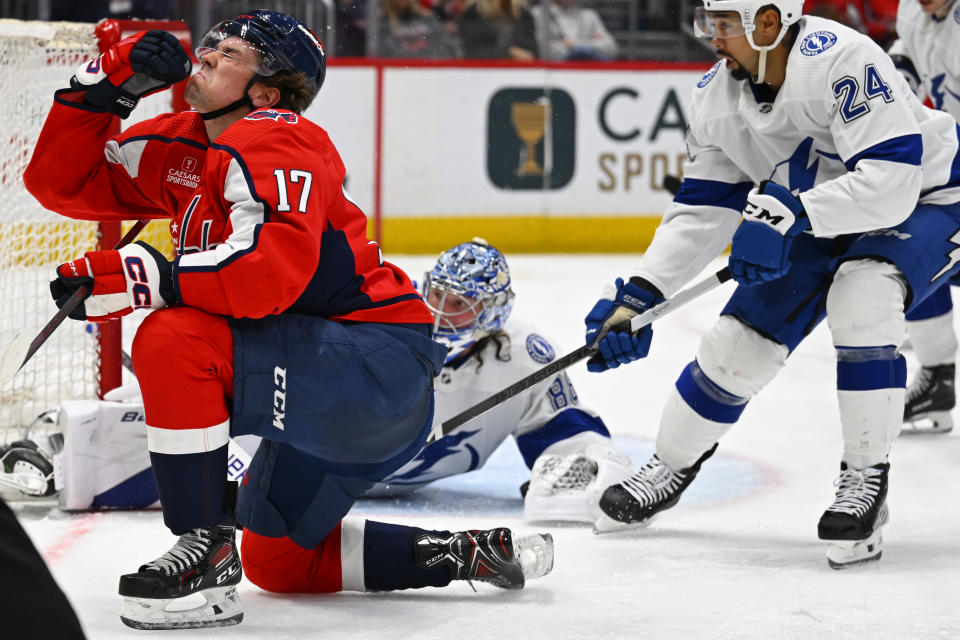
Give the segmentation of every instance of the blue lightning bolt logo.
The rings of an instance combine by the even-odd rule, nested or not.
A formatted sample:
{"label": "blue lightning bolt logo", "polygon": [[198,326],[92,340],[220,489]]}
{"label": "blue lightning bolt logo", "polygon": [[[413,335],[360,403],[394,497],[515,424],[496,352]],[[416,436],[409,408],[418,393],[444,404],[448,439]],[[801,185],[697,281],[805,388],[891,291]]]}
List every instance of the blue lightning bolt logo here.
{"label": "blue lightning bolt logo", "polygon": [[949,239],[953,244],[957,245],[957,248],[953,249],[946,256],[948,260],[946,265],[931,279],[931,282],[952,270],[954,266],[960,262],[960,231],[958,231]]}
{"label": "blue lightning bolt logo", "polygon": [[[427,483],[430,470],[439,462],[447,457],[455,455],[461,451],[460,445],[465,440],[479,432],[479,430],[472,430],[446,436],[427,446],[413,459],[418,462],[415,467],[405,473],[385,479],[383,482],[397,485]],[[476,449],[466,442],[463,447],[470,455],[470,470],[475,469],[479,462],[479,455]],[[404,482],[410,480],[414,482]]]}
{"label": "blue lightning bolt logo", "polygon": [[806,191],[814,186],[819,167],[819,157],[815,157],[811,163],[811,155],[822,153],[813,149],[814,138],[808,136],[798,146],[789,158],[776,164],[769,179],[776,181],[776,176],[779,169],[782,165],[787,165],[787,187],[794,193]]}

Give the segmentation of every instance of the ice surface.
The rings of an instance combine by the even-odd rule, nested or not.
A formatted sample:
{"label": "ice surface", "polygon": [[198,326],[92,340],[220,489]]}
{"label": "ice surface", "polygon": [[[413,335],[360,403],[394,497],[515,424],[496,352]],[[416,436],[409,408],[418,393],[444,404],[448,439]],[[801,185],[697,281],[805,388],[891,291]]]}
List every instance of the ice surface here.
{"label": "ice surface", "polygon": [[[842,446],[835,397],[835,366],[828,331],[822,325],[790,358],[784,371],[749,407],[677,507],[660,515],[647,530],[595,537],[588,527],[536,526],[522,521],[518,486],[527,476],[513,444],[509,441],[483,469],[441,483],[402,499],[361,502],[355,515],[430,528],[459,529],[508,525],[523,533],[548,529],[557,541],[555,571],[519,592],[502,592],[483,584],[475,594],[464,582],[447,588],[388,593],[290,597],[266,594],[245,581],[240,589],[247,616],[241,625],[224,629],[166,632],[177,639],[210,638],[434,639],[465,638],[489,639],[862,638],[960,638],[960,509],[960,435],[899,438],[891,454],[890,520],[881,562],[840,572],[827,568],[824,545],[816,538],[816,521],[831,501]],[[126,629],[119,620],[118,576],[161,554],[174,542],[157,512],[63,514],[43,502],[18,504],[19,515],[77,610],[91,640],[162,635]],[[656,323],[652,351],[647,359],[602,375],[588,374],[582,364],[570,370],[581,400],[597,410],[637,466],[651,454],[663,397],[697,347],[698,336],[709,327],[733,286],[729,283]],[[532,319],[568,351],[580,346],[583,319],[606,280],[627,273],[634,256],[516,256],[508,256],[518,295],[515,312]],[[433,257],[400,257],[393,260],[418,280]]]}

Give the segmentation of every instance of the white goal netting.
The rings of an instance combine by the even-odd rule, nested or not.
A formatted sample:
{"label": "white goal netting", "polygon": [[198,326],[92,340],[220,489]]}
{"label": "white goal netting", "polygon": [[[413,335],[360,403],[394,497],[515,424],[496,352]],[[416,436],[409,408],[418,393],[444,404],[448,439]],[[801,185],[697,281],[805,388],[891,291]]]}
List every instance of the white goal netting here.
{"label": "white goal netting", "polygon": [[[41,208],[23,186],[22,177],[57,89],[69,86],[69,79],[81,62],[98,56],[101,48],[94,24],[6,20],[0,20],[0,85],[9,104],[0,117],[0,349],[5,348],[17,333],[27,331],[32,339],[57,311],[48,290],[56,266],[95,248],[99,237],[98,223],[73,221]],[[18,438],[44,413],[57,408],[62,400],[97,397],[100,390],[99,380],[103,369],[99,345],[100,327],[67,319],[14,379],[0,387],[0,446]],[[125,125],[172,109],[170,90],[144,100]],[[166,22],[153,27],[149,21],[116,22],[116,33],[128,34],[140,29],[165,28]],[[152,223],[147,231],[154,235],[164,235],[165,224]],[[123,342],[129,346],[131,330]]]}

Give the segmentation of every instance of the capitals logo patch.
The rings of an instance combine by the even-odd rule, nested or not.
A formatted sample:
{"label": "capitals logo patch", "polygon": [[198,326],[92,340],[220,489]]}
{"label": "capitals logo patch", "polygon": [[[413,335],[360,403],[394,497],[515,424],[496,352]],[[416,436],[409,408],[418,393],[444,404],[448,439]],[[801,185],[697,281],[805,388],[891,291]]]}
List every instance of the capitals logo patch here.
{"label": "capitals logo patch", "polygon": [[697,84],[697,88],[703,88],[714,78],[718,71],[723,61],[718,61],[701,79]]}
{"label": "capitals logo patch", "polygon": [[802,54],[806,56],[813,56],[821,54],[833,46],[838,40],[837,36],[831,32],[825,31],[817,31],[805,37],[801,43],[800,48]]}
{"label": "capitals logo patch", "polygon": [[556,354],[547,340],[542,336],[535,334],[529,334],[526,339],[526,348],[531,358],[538,363],[542,364],[546,364],[554,360]]}
{"label": "capitals logo patch", "polygon": [[262,109],[249,113],[244,119],[253,121],[271,119],[275,121],[281,121],[281,120],[290,124],[295,124],[298,122],[299,118],[297,114],[290,112],[279,112],[275,110]]}

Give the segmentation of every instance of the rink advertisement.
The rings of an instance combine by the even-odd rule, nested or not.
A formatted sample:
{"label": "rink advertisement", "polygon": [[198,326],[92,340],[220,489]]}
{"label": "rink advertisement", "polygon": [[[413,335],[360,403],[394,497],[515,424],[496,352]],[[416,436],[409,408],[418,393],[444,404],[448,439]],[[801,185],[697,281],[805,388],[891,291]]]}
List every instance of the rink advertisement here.
{"label": "rink advertisement", "polygon": [[333,64],[323,91],[307,114],[327,129],[348,167],[347,190],[371,218],[371,231],[391,252],[430,253],[478,234],[508,251],[635,251],[645,247],[671,197],[661,186],[666,175],[680,175],[685,154],[684,137],[691,91],[710,64],[661,66],[641,63],[562,65],[482,65],[444,62],[410,66],[393,63]]}

